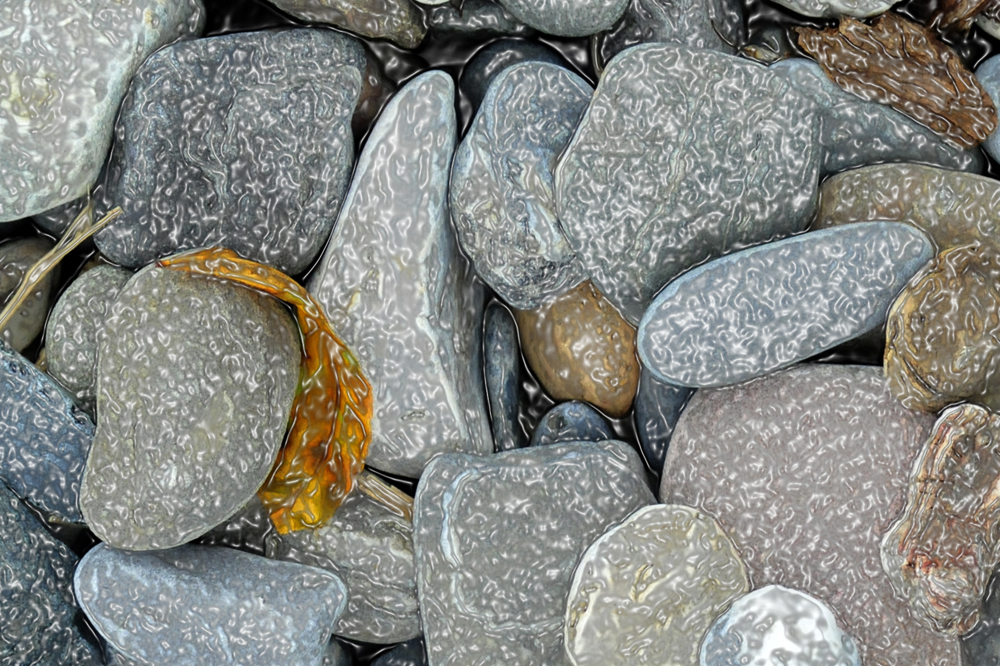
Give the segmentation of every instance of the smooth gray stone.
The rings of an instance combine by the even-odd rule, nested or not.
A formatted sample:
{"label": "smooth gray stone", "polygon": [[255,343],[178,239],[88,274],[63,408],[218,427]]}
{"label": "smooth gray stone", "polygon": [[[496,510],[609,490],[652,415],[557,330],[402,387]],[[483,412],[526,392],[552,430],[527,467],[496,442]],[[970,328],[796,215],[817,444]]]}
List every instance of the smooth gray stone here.
{"label": "smooth gray stone", "polygon": [[803,16],[832,18],[844,16],[851,16],[862,18],[874,16],[888,11],[897,0],[774,0],[779,4]]}
{"label": "smooth gray stone", "polygon": [[371,666],[427,666],[428,662],[423,639],[419,637],[403,643],[382,655],[371,663]]}
{"label": "smooth gray stone", "polygon": [[697,267],[670,283],[651,303],[638,327],[636,347],[643,366],[660,381],[680,386],[712,387],[736,384],[809,358],[881,326],[893,301],[912,276],[935,255],[933,244],[925,234],[910,225],[893,222],[870,222],[817,231],[738,252]]}
{"label": "smooth gray stone", "polygon": [[226,548],[188,546],[162,551],[143,553],[120,551],[101,543],[84,556],[74,574],[74,589],[78,602],[99,633],[121,656],[147,664],[182,666],[277,664],[284,666],[317,666],[322,663],[333,625],[346,604],[346,589],[334,574],[313,567],[272,560]]}
{"label": "smooth gray stone", "polygon": [[[19,353],[33,342],[43,330],[57,283],[59,273],[57,268],[42,280],[31,293],[11,322],[2,332],[0,337]],[[0,243],[0,304],[5,305],[19,285],[30,268],[53,247],[52,241],[47,238],[37,236]]]}
{"label": "smooth gray stone", "polygon": [[995,572],[989,583],[980,614],[980,621],[972,631],[960,638],[962,654],[962,662],[964,666],[1000,666],[1000,578]]}
{"label": "smooth gray stone", "polygon": [[263,556],[266,552],[267,539],[276,531],[270,520],[270,516],[256,494],[235,515],[197,539],[197,545],[216,546],[223,546]]}
{"label": "smooth gray stone", "polygon": [[602,533],[640,507],[653,503],[640,458],[629,446],[616,440],[596,443],[577,442],[505,452],[486,458],[460,454],[445,454],[432,460],[418,486],[414,508],[414,535],[421,615],[430,663],[436,666],[467,666],[471,664],[539,665],[558,666],[570,664],[563,645],[563,618],[574,566],[585,549]]}
{"label": "smooth gray stone", "polygon": [[475,119],[456,151],[449,192],[452,215],[463,252],[469,256],[478,275],[506,302],[517,309],[535,309],[550,297],[565,292],[586,278],[559,224],[555,211],[554,172],[557,158],[569,140],[593,93],[584,80],[560,66],[538,62],[523,62],[503,70],[492,82]]}
{"label": "smooth gray stone", "polygon": [[639,385],[634,403],[633,419],[642,452],[649,467],[657,474],[661,472],[675,427],[682,411],[693,391],[692,388],[675,386],[658,380],[651,372],[643,368],[641,371]]}
{"label": "smooth gray stone", "polygon": [[375,39],[385,39],[393,42],[405,49],[415,49],[422,41],[426,33],[423,16],[419,9],[409,0],[267,0],[274,6],[293,17],[311,22],[324,23],[339,27],[354,34]]}
{"label": "smooth gray stone", "polygon": [[523,62],[543,62],[565,67],[565,61],[558,51],[540,42],[509,39],[502,39],[491,43],[478,51],[463,67],[458,86],[468,98],[474,111],[478,111],[494,79],[507,68]]}
{"label": "smooth gray stone", "polygon": [[518,20],[502,6],[490,0],[464,0],[460,10],[450,3],[442,4],[426,8],[425,13],[431,31],[440,35],[455,36],[471,39],[484,39],[494,36],[506,36],[529,37],[535,35],[536,31]]}
{"label": "smooth gray stone", "polygon": [[102,212],[119,205],[126,212],[94,237],[98,247],[109,260],[124,266],[141,266],[180,250],[223,245],[249,259],[270,265],[292,276],[304,271],[323,249],[350,180],[354,148],[351,120],[361,92],[366,59],[362,45],[352,38],[329,30],[293,29],[230,34],[177,44],[153,54],[136,73],[116,126],[116,148],[109,163],[107,186],[101,190]]}
{"label": "smooth gray stone", "polygon": [[98,343],[104,332],[104,326],[112,305],[118,294],[132,275],[130,271],[110,265],[101,265],[87,271],[78,277],[68,286],[52,309],[46,330],[45,344],[48,373],[70,392],[76,404],[91,415],[95,414],[97,357]]}
{"label": "smooth gray stone", "polygon": [[484,356],[486,391],[490,409],[492,430],[496,452],[527,447],[528,439],[519,420],[522,364],[517,326],[511,313],[501,303],[493,302],[486,308],[484,323]]}
{"label": "smooth gray stone", "polygon": [[817,62],[803,58],[790,58],[771,65],[771,71],[786,78],[799,92],[813,100],[820,109],[821,126],[820,141],[823,147],[822,172],[827,175],[866,165],[890,162],[913,162],[978,173],[982,170],[984,162],[979,150],[966,150],[952,145],[935,132],[926,128],[887,105],[866,101],[846,91],[828,78]]}
{"label": "smooth gray stone", "polygon": [[166,44],[200,34],[206,14],[201,0],[137,0],[126,3],[116,0],[8,0],[0,5],[0,62],[4,62],[4,83],[0,85],[0,97],[6,101],[0,108],[0,223],[30,216],[82,197],[96,180],[111,143],[116,115],[134,73],[149,55]]}
{"label": "smooth gray stone", "polygon": [[128,282],[112,306],[98,354],[98,425],[83,477],[80,504],[87,523],[100,539],[115,547],[132,550],[166,549],[193,540],[230,518],[251,499],[268,476],[283,440],[298,381],[301,356],[299,333],[287,310],[275,299],[235,284],[153,265],[139,272]]}
{"label": "smooth gray stone", "polygon": [[622,15],[629,0],[499,0],[502,5],[518,19],[529,26],[547,34],[565,37],[585,37],[611,28]]}
{"label": "smooth gray stone", "polygon": [[457,247],[449,219],[447,192],[449,171],[456,139],[453,79],[439,70],[417,76],[392,98],[375,125],[357,164],[355,175],[328,247],[306,286],[322,305],[335,330],[357,357],[374,393],[373,435],[366,464],[394,475],[416,478],[433,455],[451,450],[486,454],[493,450],[482,375],[482,331],[483,291]]}
{"label": "smooth gray stone", "polygon": [[762,65],[721,54],[673,45],[638,45],[619,55],[606,69],[589,107],[556,169],[558,219],[585,269],[600,291],[635,325],[650,301],[665,283],[690,267],[737,249],[789,235],[805,229],[815,209],[820,165],[819,122],[815,105]]}
{"label": "smooth gray stone", "polygon": [[392,644],[419,636],[421,632],[418,610],[412,524],[358,490],[346,498],[331,520],[318,528],[295,531],[288,534],[272,534],[267,541],[267,557],[302,563],[332,571],[345,583],[348,594],[348,603],[333,632],[348,639],[369,643]]}
{"label": "smooth gray stone", "polygon": [[99,666],[103,663],[99,651],[82,636],[75,621],[77,609],[73,596],[71,576],[78,559],[67,546],[54,538],[9,489],[0,483],[0,578],[0,637],[0,662],[7,666],[35,665],[52,666]]}
{"label": "smooth gray stone", "polygon": [[581,441],[594,442],[615,439],[614,430],[602,414],[585,402],[571,401],[555,406],[545,414],[533,432],[530,446],[544,446],[564,442]]}
{"label": "smooth gray stone", "polygon": [[[994,56],[983,61],[975,71],[975,76],[979,83],[996,105],[1000,98],[1000,56]],[[981,146],[994,160],[1000,159],[1000,130],[995,129]]]}
{"label": "smooth gray stone", "polygon": [[89,417],[75,406],[71,396],[50,377],[0,341],[0,480],[19,496],[41,510],[52,513],[68,522],[84,522],[79,503],[82,476],[94,434],[94,426]]}

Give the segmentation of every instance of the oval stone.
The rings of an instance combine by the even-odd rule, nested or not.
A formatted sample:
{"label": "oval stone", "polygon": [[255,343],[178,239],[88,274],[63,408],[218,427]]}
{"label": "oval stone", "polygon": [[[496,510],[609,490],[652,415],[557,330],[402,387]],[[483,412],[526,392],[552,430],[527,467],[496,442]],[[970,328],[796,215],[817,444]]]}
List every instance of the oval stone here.
{"label": "oval stone", "polygon": [[534,430],[530,444],[532,446],[544,446],[561,442],[582,441],[594,442],[615,439],[614,431],[602,414],[586,403],[576,401],[572,401],[555,406],[545,414]]}
{"label": "oval stone", "polygon": [[[500,4],[518,19],[529,26],[547,34],[565,37],[585,37],[611,28],[622,15],[627,5],[628,0],[499,0]],[[435,4],[447,0],[433,0]]]}
{"label": "oval stone", "polygon": [[513,317],[507,308],[498,302],[493,302],[486,309],[484,320],[484,357],[486,392],[489,403],[493,436],[496,451],[510,450],[527,446],[528,439],[519,418],[522,375],[522,364],[517,327]]}
{"label": "oval stone", "polygon": [[479,50],[463,67],[459,83],[460,88],[472,105],[474,111],[478,111],[490,86],[497,76],[510,67],[523,62],[532,62],[549,63],[556,66],[563,66],[567,64],[558,51],[540,42],[517,39],[502,39],[493,42]]}
{"label": "oval stone", "polygon": [[649,468],[657,475],[661,472],[673,433],[683,409],[693,392],[692,388],[675,386],[658,380],[648,370],[642,369],[639,384],[634,404],[633,421],[643,455]]}

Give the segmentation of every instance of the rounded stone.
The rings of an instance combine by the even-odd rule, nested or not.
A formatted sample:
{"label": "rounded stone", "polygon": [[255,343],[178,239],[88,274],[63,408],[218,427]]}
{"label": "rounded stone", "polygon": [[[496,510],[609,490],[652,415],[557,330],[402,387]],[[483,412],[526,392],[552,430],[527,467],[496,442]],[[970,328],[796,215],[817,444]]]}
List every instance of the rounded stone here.
{"label": "rounded stone", "polygon": [[558,51],[542,43],[517,39],[501,39],[491,43],[481,49],[464,65],[459,81],[459,87],[468,98],[474,110],[478,111],[490,86],[497,76],[508,68],[520,63],[527,62],[547,63],[558,66],[565,66],[565,61]]}
{"label": "rounded stone", "polygon": [[419,637],[403,643],[383,654],[373,661],[371,666],[427,666],[427,656],[423,639]]}
{"label": "rounded stone", "polygon": [[659,381],[654,375],[644,368],[641,373],[639,384],[634,404],[633,419],[641,450],[648,466],[656,474],[660,474],[666,457],[672,435],[683,409],[694,390],[688,387],[679,387]]}
{"label": "rounded stone", "polygon": [[415,49],[422,41],[427,31],[421,11],[409,0],[269,0],[269,2],[284,12],[304,21],[330,24],[361,36],[392,41],[405,49]]}
{"label": "rounded stone", "polygon": [[[1000,57],[994,56],[982,62],[975,70],[976,79],[994,103],[995,106],[1000,99]],[[1000,129],[995,129],[981,146],[994,160],[1000,159]]]}
{"label": "rounded stone", "polygon": [[615,439],[615,434],[611,426],[601,414],[586,403],[572,401],[555,406],[545,414],[533,432],[530,446],[543,446],[561,442],[578,441],[601,441]]}
{"label": "rounded stone", "polygon": [[776,0],[777,3],[799,14],[806,16],[822,18],[834,18],[844,16],[851,16],[861,18],[871,17],[886,12],[895,4],[895,0]]}
{"label": "rounded stone", "polygon": [[529,26],[547,34],[565,37],[585,37],[611,28],[624,12],[629,0],[499,0],[500,3],[518,19]]}
{"label": "rounded stone", "polygon": [[[35,287],[21,306],[11,322],[2,332],[2,337],[16,352],[24,351],[38,336],[43,330],[58,278],[58,268],[48,275]],[[43,256],[52,249],[53,243],[48,238],[37,236],[0,243],[0,310],[4,306],[19,286],[28,270]]]}

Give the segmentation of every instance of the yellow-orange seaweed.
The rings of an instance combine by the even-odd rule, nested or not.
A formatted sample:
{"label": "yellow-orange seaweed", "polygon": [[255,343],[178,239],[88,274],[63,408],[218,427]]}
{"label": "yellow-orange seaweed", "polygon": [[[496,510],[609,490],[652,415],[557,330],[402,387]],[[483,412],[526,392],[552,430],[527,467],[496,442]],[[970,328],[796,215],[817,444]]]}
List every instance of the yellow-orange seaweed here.
{"label": "yellow-orange seaweed", "polygon": [[354,486],[356,477],[363,469],[370,442],[373,399],[371,387],[354,356],[335,334],[320,306],[302,286],[276,269],[244,259],[231,250],[211,248],[182,254],[159,261],[158,266],[228,280],[272,296],[293,307],[301,335],[303,358],[299,389],[293,405],[287,436],[274,468],[258,494],[278,532],[284,534],[301,529],[318,527],[331,517]]}

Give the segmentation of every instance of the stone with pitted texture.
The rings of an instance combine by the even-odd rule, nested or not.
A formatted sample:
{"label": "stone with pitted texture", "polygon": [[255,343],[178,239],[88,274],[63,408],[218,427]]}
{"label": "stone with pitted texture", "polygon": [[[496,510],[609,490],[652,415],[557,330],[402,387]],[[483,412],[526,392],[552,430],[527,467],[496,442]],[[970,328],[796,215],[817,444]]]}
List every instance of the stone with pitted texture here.
{"label": "stone with pitted texture", "polygon": [[634,403],[633,419],[642,452],[647,464],[657,475],[661,472],[675,427],[684,407],[693,391],[690,387],[681,387],[662,382],[644,368],[640,375],[639,385]]}
{"label": "stone with pitted texture", "polygon": [[[16,315],[0,335],[14,350],[21,352],[29,346],[43,330],[57,283],[58,268],[41,280],[21,306]],[[44,255],[53,248],[53,244],[48,238],[37,236],[0,243],[0,307],[6,304],[20,284],[28,270]]]}
{"label": "stone with pitted texture", "polygon": [[548,34],[566,37],[585,37],[611,28],[624,12],[629,0],[498,0],[504,7],[519,20],[531,27]]}
{"label": "stone with pitted texture", "polygon": [[421,43],[427,31],[420,10],[408,0],[267,0],[272,4],[290,15],[307,21],[334,25],[355,34],[375,39],[386,39],[406,49],[414,49]]}
{"label": "stone with pitted texture", "polygon": [[514,319],[506,307],[494,301],[486,309],[484,320],[484,354],[486,393],[489,403],[493,436],[496,451],[510,450],[527,446],[528,439],[519,420],[522,366],[517,327]]}
{"label": "stone with pitted texture", "polygon": [[555,406],[545,414],[534,430],[530,444],[532,446],[544,446],[562,442],[583,441],[594,442],[615,439],[614,430],[602,414],[586,403],[576,401],[572,401]]}

